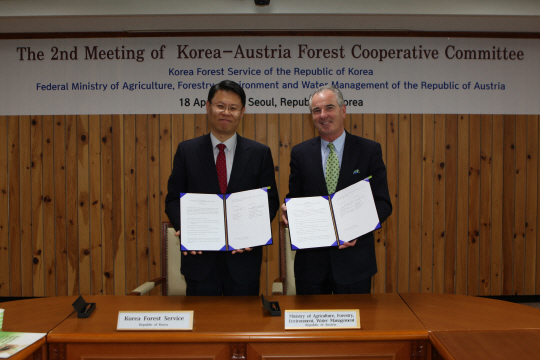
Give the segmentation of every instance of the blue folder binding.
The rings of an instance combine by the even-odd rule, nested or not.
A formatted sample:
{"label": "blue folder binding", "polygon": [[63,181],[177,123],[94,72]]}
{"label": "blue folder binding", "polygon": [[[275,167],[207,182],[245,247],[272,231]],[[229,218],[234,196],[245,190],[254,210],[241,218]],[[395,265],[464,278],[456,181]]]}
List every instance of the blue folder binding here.
{"label": "blue folder binding", "polygon": [[181,246],[181,250],[186,251],[190,251],[182,245]]}
{"label": "blue folder binding", "polygon": [[380,221],[375,228],[374,230],[376,230],[380,228],[381,228],[381,226]]}
{"label": "blue folder binding", "polygon": [[272,245],[273,243],[273,238],[270,238],[268,242],[267,241],[266,245]]}
{"label": "blue folder binding", "polygon": [[292,244],[291,245],[291,249],[294,250],[298,250],[298,247],[297,247]]}
{"label": "blue folder binding", "polygon": [[187,194],[185,193],[180,193],[180,198],[181,198],[185,195]]}
{"label": "blue folder binding", "polygon": [[338,242],[336,241],[330,246],[338,246]]}
{"label": "blue folder binding", "polygon": [[[226,246],[224,246],[218,251],[227,251]],[[232,249],[232,246],[231,249],[233,250],[235,249]]]}

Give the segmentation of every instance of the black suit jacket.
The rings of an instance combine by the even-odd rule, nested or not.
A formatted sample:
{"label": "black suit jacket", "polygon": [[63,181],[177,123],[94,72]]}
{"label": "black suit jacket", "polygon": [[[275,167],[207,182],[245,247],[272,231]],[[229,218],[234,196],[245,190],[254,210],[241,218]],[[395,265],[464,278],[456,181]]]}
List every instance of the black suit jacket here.
{"label": "black suit jacket", "polygon": [[[181,192],[221,194],[210,135],[208,134],[197,138],[180,143],[175,154],[172,173],[168,181],[168,193],[166,197],[166,212],[175,229],[180,230],[180,216],[179,197]],[[269,201],[270,219],[273,219],[279,207],[279,201],[275,179],[273,161],[270,149],[266,146],[238,135],[232,170],[228,184],[227,193],[232,193],[270,186],[268,193]],[[229,252],[225,255],[228,267],[234,280],[240,284],[247,284],[260,277],[262,254],[262,247],[258,247],[249,252],[237,253],[233,255]],[[181,273],[193,280],[199,281],[207,278],[214,266],[218,252],[209,251],[199,255],[182,255]]]}
{"label": "black suit jacket", "polygon": [[[295,277],[304,280],[322,281],[331,265],[336,283],[344,285],[366,279],[374,275],[377,271],[373,233],[369,233],[357,239],[355,246],[340,250],[336,247],[298,250],[295,257]],[[387,183],[386,168],[382,158],[382,151],[379,143],[346,133],[342,162],[336,192],[371,175],[370,182],[379,218],[381,224],[391,214],[392,208]],[[322,164],[321,149],[321,138],[317,137],[306,141],[293,147],[291,154],[289,186],[288,198],[328,195]]]}

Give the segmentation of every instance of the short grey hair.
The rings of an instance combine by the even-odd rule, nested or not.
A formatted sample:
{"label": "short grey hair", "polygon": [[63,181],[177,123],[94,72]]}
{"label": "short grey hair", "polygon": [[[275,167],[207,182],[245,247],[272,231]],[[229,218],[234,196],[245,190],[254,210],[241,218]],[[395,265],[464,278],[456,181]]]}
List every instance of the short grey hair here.
{"label": "short grey hair", "polygon": [[343,107],[344,103],[344,99],[342,94],[340,90],[337,88],[331,85],[324,85],[320,87],[313,93],[312,93],[309,99],[309,106],[310,112],[312,112],[312,108],[311,103],[312,105],[312,99],[316,94],[321,93],[327,90],[328,90],[332,91],[335,95],[337,100],[338,105],[340,108]]}

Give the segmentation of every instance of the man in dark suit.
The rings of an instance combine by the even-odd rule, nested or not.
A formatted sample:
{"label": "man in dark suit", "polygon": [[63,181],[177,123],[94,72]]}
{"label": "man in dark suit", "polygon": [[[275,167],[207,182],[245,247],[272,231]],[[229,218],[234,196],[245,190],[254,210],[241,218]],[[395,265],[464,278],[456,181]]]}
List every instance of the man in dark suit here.
{"label": "man in dark suit", "polygon": [[[211,132],[203,136],[182,142],[178,146],[174,160],[172,173],[168,182],[168,193],[166,197],[166,213],[177,232],[180,227],[180,216],[179,199],[180,193],[194,193],[227,194],[264,187],[270,187],[268,191],[270,219],[273,219],[279,206],[279,201],[275,179],[273,161],[270,149],[265,145],[239,136],[236,131],[245,111],[246,96],[243,89],[234,82],[226,80],[215,85],[210,89],[206,106],[208,122]],[[182,252],[181,271],[187,281],[187,295],[258,295],[262,255],[262,247],[235,250],[231,252],[203,251]]]}
{"label": "man in dark suit", "polygon": [[[371,176],[370,182],[379,219],[381,223],[392,213],[392,206],[389,195],[385,165],[382,159],[382,151],[379,143],[349,134],[344,129],[344,122],[346,111],[342,94],[337,88],[328,85],[319,88],[310,98],[309,106],[315,126],[321,137],[314,138],[297,145],[292,149],[290,166],[289,191],[287,198],[329,195],[359,181]],[[371,293],[371,278],[377,271],[373,233],[369,233],[354,240],[337,247],[297,250],[294,266],[297,294],[301,295],[314,294],[332,294]],[[286,205],[282,204],[283,220],[287,224]]]}

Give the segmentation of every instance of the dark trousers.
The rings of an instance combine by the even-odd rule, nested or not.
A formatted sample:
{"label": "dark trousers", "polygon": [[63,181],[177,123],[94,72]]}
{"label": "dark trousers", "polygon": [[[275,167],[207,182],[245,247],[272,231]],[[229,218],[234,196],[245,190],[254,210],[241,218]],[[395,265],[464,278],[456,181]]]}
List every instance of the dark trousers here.
{"label": "dark trousers", "polygon": [[336,283],[330,265],[329,269],[323,281],[319,283],[305,280],[295,279],[296,289],[297,295],[310,295],[333,294],[367,294],[371,293],[371,287],[372,279],[371,277],[349,284],[344,285]]}
{"label": "dark trousers", "polygon": [[[252,295],[257,296],[259,295],[259,279],[249,284],[239,284],[235,282],[231,275],[226,262],[225,253],[220,253],[213,270],[207,278],[201,281],[196,281],[186,277],[186,295],[191,296],[219,296],[223,295],[228,296],[248,296]],[[198,255],[189,255],[193,257]]]}

